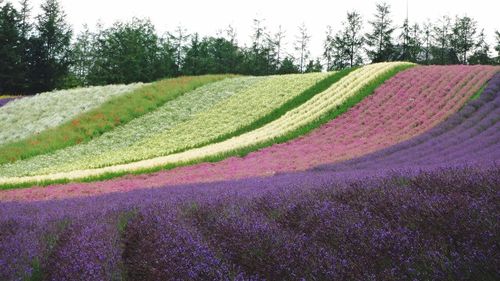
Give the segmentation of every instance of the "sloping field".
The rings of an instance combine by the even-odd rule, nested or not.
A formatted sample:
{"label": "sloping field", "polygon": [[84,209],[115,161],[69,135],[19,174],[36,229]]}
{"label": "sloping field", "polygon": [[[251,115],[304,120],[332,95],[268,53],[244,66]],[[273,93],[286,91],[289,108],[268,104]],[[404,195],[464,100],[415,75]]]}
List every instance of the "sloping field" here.
{"label": "sloping field", "polygon": [[[131,176],[105,182],[0,191],[0,280],[402,280],[498,280],[498,250],[500,183],[498,160],[500,156],[500,74],[498,68],[480,66],[414,67],[395,75],[405,64],[367,66],[355,71],[285,114],[259,128],[219,143],[188,151],[184,155],[215,152],[221,143],[245,153],[268,137],[275,142],[305,124],[311,129],[326,118],[331,121],[300,138],[251,153],[245,157],[175,169],[152,175]],[[208,85],[185,95],[223,95],[228,101],[237,95],[213,90],[224,84],[224,89],[255,83],[254,78],[242,78],[236,85],[230,79]],[[275,176],[263,176],[278,164],[282,167]],[[384,83],[373,92],[370,87]],[[36,202],[20,201],[64,199]],[[191,179],[198,183],[185,185]],[[123,191],[100,196],[96,194]],[[94,195],[86,198],[67,197]],[[350,100],[354,106],[345,106]]]}
{"label": "sloping field", "polygon": [[442,167],[459,166],[472,166],[479,167],[500,164],[500,73],[497,73],[491,80],[480,97],[471,101],[461,109],[458,113],[453,115],[448,119],[431,130],[407,141],[359,158],[344,162],[319,166],[314,170],[326,170],[340,172],[359,171],[363,170],[367,173],[382,170],[413,169],[417,167],[428,169],[434,169]]}
{"label": "sloping field", "polygon": [[[76,179],[102,175],[109,173],[120,173],[155,168],[167,165],[176,165],[191,161],[200,161],[209,157],[219,157],[237,150],[248,149],[274,141],[279,138],[287,138],[289,134],[299,131],[323,118],[331,118],[330,114],[341,114],[345,108],[344,104],[352,103],[370,93],[374,88],[399,71],[412,66],[406,63],[383,63],[366,66],[353,72],[333,85],[325,91],[316,95],[302,105],[290,111],[274,121],[255,130],[224,141],[184,152],[123,165],[118,165],[99,169],[87,170],[76,170],[81,168],[97,166],[96,161],[105,160],[107,164],[117,163],[116,156],[119,160],[125,157],[138,156],[144,158],[148,156],[152,157],[156,151],[164,153],[178,142],[185,146],[189,144],[190,136],[199,136],[203,139],[204,135],[186,126],[180,127],[194,134],[183,135],[182,131],[176,131],[177,134],[171,135],[162,134],[162,138],[154,138],[149,142],[141,142],[137,147],[130,147],[126,150],[112,155],[116,158],[105,156],[80,162],[73,162],[61,171],[71,171],[63,174],[57,167],[52,167],[44,173],[53,172],[54,174],[32,177],[4,179],[0,183],[17,183],[46,180],[71,179]],[[199,122],[194,122],[195,126],[200,129],[208,122],[215,122],[221,124],[219,120],[224,120],[220,114],[212,114],[212,121],[203,117]],[[223,116],[230,116],[239,112],[226,109],[231,107],[224,106]],[[8,175],[7,170],[3,170],[0,175]],[[227,127],[227,122],[222,122],[222,128]],[[238,118],[236,124],[245,118]],[[181,140],[186,140],[187,144],[178,141]],[[19,175],[19,173],[12,173],[9,175]],[[238,102],[233,103],[241,108]],[[209,128],[208,135],[213,131]],[[8,165],[7,169],[14,166]],[[211,116],[211,110],[207,116]],[[29,175],[34,173],[28,171]],[[216,106],[215,110],[219,110]]]}
{"label": "sloping field", "polygon": [[[0,147],[0,164],[9,163],[39,155],[53,152],[66,147],[87,142],[100,135],[147,113],[187,92],[209,83],[232,77],[232,75],[206,75],[195,77],[183,77],[163,80],[143,86],[139,84],[126,86],[93,87],[88,89],[42,94],[28,101],[19,101],[13,105],[1,109],[0,113],[9,118],[0,122],[0,129],[16,134],[16,130],[22,132],[23,139],[5,144]],[[92,108],[86,108],[87,104],[93,104]],[[42,129],[38,126],[45,126],[49,129]],[[125,88],[130,90],[124,91],[117,91]],[[28,126],[25,131],[22,126]],[[26,113],[31,110],[35,113]],[[72,95],[78,95],[74,99]]]}
{"label": "sloping field", "polygon": [[420,134],[435,126],[460,109],[492,76],[499,68],[476,66],[472,67],[458,66],[433,67],[417,67],[400,73],[376,90],[374,94],[368,97],[345,114],[305,136],[285,143],[272,146],[250,154],[243,158],[232,158],[218,163],[187,167],[165,172],[163,185],[168,182],[172,184],[216,180],[222,180],[264,175],[270,175],[281,172],[304,170],[320,164],[336,162],[360,156],[398,143]]}
{"label": "sloping field", "polygon": [[247,91],[269,78],[245,77],[240,78],[226,79],[218,82],[210,83],[187,93],[166,103],[156,110],[135,119],[124,125],[118,127],[84,144],[76,145],[60,150],[50,154],[38,156],[27,160],[21,161],[5,166],[13,170],[17,168],[33,172],[44,167],[52,167],[70,161],[74,161],[78,159],[96,157],[100,154],[129,147],[136,143],[155,135],[160,134],[169,129],[181,123],[194,118],[200,113],[210,108],[236,94]]}
{"label": "sloping field", "polygon": [[418,279],[493,280],[497,273],[496,251],[498,227],[495,223],[498,213],[499,187],[498,168],[480,171],[472,169],[436,171],[415,176],[402,174],[393,177],[347,181],[328,172],[310,172],[202,185],[185,185],[171,188],[153,189],[90,198],[32,203],[0,203],[0,225],[3,231],[0,237],[0,280],[17,280],[23,276],[46,276],[50,280],[112,280],[118,276],[124,276],[129,280],[279,280],[300,278],[315,280],[363,280],[368,277],[379,280]]}
{"label": "sloping field", "polygon": [[[166,131],[160,132],[122,149],[113,149],[106,153],[94,155],[81,159],[67,159],[70,161],[59,162],[63,168],[51,167],[36,173],[43,174],[53,172],[69,171],[87,168],[94,168],[132,162],[171,154],[202,146],[225,139],[269,114],[289,101],[293,99],[329,75],[324,73],[316,74],[272,76],[251,87],[246,88],[226,101],[220,103],[189,120],[182,122]],[[67,162],[71,162],[68,166],[64,167]]]}
{"label": "sloping field", "polygon": [[[179,101],[175,100],[143,119],[136,119],[130,126],[125,126],[118,131],[105,135],[82,148],[78,147],[58,151],[54,154],[45,155],[3,166],[0,176],[39,174],[38,170],[49,169],[55,169],[59,166],[79,164],[84,167],[93,163],[100,163],[98,159],[108,159],[114,155],[119,159],[128,159],[137,155],[139,149],[144,150],[143,146],[152,139],[163,141],[163,150],[151,148],[150,155],[168,153],[165,147],[176,150],[183,150],[192,145],[200,146],[207,142],[214,141],[225,135],[233,133],[267,115],[313,86],[329,74],[321,74],[295,75],[273,76],[264,78],[247,78],[207,88],[209,95],[220,95],[221,87],[227,87],[231,95],[223,95],[212,104],[208,102],[202,106],[200,110],[195,110],[198,105],[204,102],[201,96],[204,92],[197,92],[180,101],[184,112],[171,112],[179,106]],[[172,113],[173,123],[162,119],[165,112]],[[128,135],[139,135],[138,138],[119,140]],[[143,128],[145,122],[154,122],[149,127]],[[168,123],[160,125],[156,123]]]}
{"label": "sloping field", "polygon": [[[388,81],[368,97],[343,115],[305,136],[289,142],[272,146],[250,154],[243,158],[232,158],[213,164],[208,163],[174,169],[145,177],[143,176],[93,184],[72,184],[68,190],[60,191],[70,197],[72,193],[78,194],[84,190],[99,193],[161,185],[215,181],[274,174],[280,172],[303,170],[322,163],[329,163],[345,159],[346,153],[352,153],[351,158],[398,143],[417,135],[435,126],[461,107],[474,95],[495,72],[496,68],[486,67],[416,67],[400,73]],[[496,96],[495,79],[490,82],[484,96]],[[483,121],[496,123],[494,118],[498,118],[498,112],[491,112],[492,121]],[[42,197],[51,196],[49,192],[40,191]],[[484,127],[483,123],[470,121],[475,125]],[[464,148],[454,150],[459,154]],[[446,151],[443,147],[438,151]]]}

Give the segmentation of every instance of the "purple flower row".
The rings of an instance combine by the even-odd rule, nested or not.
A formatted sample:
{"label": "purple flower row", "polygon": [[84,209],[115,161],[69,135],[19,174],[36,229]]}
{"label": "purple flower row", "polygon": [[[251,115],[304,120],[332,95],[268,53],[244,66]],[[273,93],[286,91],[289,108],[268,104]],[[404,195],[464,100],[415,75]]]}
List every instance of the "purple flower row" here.
{"label": "purple flower row", "polygon": [[463,167],[423,172],[415,176],[414,172],[361,180],[343,178],[333,171],[313,171],[281,175],[274,177],[146,190],[88,198],[32,203],[5,203],[0,206],[0,280],[18,280],[34,274],[45,280],[112,280],[119,277],[131,280],[296,280],[302,279],[355,280],[439,280],[497,279],[500,259],[497,246],[500,191],[500,168],[479,169]]}

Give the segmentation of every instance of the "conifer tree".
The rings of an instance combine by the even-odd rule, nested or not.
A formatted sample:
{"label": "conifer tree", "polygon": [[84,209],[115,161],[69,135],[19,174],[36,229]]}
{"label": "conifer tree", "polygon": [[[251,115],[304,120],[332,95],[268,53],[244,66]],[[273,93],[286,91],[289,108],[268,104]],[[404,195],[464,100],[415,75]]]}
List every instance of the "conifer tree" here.
{"label": "conifer tree", "polygon": [[390,17],[390,6],[386,3],[380,3],[376,5],[376,12],[374,16],[376,18],[372,21],[368,21],[372,28],[371,32],[366,34],[367,54],[372,62],[376,62],[389,61],[393,59],[394,47],[392,41],[392,33],[394,32],[394,28],[392,26],[392,21]]}
{"label": "conifer tree", "polygon": [[35,33],[31,47],[30,56],[31,63],[30,72],[30,79],[32,82],[32,92],[40,92],[50,90],[64,86],[64,81],[69,72],[70,58],[70,43],[72,35],[72,31],[66,20],[66,15],[62,10],[58,0],[46,0],[41,6],[42,13],[37,18]]}

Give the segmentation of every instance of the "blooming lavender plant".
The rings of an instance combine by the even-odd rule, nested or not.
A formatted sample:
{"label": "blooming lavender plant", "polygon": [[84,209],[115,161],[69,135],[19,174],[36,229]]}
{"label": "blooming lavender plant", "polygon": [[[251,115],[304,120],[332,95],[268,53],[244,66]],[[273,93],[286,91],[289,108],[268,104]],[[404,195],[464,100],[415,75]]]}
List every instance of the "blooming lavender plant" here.
{"label": "blooming lavender plant", "polygon": [[[354,280],[434,280],[438,279],[465,280],[475,279],[494,280],[499,277],[497,239],[500,228],[494,223],[499,215],[498,204],[500,183],[498,166],[487,169],[465,168],[439,169],[429,172],[401,172],[396,175],[357,180],[328,171],[313,171],[280,175],[272,178],[261,178],[144,190],[78,199],[32,203],[3,203],[0,207],[0,243],[1,279],[18,280],[35,272],[46,280],[112,280],[118,276],[134,280],[285,280],[349,279]],[[33,260],[40,261],[34,271]],[[48,244],[46,237],[54,237]]]}

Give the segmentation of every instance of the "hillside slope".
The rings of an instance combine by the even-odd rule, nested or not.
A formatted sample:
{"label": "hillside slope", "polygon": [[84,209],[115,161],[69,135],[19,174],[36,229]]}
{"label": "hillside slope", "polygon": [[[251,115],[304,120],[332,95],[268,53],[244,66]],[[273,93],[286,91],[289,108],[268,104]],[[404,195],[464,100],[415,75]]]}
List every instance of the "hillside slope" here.
{"label": "hillside slope", "polygon": [[[40,155],[54,152],[54,151],[75,145],[85,143],[102,134],[129,122],[134,119],[154,110],[165,103],[201,86],[227,78],[234,77],[234,75],[205,75],[194,77],[182,77],[166,79],[145,85],[125,94],[109,98],[103,103],[99,104],[96,108],[82,112],[57,126],[43,130],[39,133],[29,134],[23,139],[5,144],[0,146],[0,164],[10,163]],[[63,107],[48,117],[66,116],[69,108]],[[8,115],[15,119],[25,115],[25,112],[15,110]],[[61,96],[54,97],[55,101],[70,99],[63,92]],[[37,115],[40,109],[35,106],[33,109]],[[106,91],[101,95],[109,96]],[[3,107],[0,112],[6,112]],[[2,126],[9,126],[8,122]],[[46,95],[40,95],[43,99]],[[83,98],[79,96],[76,100]]]}
{"label": "hillside slope", "polygon": [[[314,124],[306,116],[337,116],[322,126],[301,137],[265,148],[242,157],[179,168],[150,175],[130,176],[109,181],[0,191],[0,280],[13,280],[311,280],[497,280],[500,184],[500,68],[480,66],[413,67],[385,80],[398,67],[372,66],[352,73],[325,91],[264,126],[221,143],[238,145],[251,136],[258,142],[259,138],[286,132],[301,123]],[[254,78],[247,77],[215,83],[191,93],[198,97],[205,94],[230,99],[234,92],[206,91],[222,85],[225,90],[252,87]],[[352,107],[338,109],[364,88],[368,96]],[[385,83],[372,92],[363,79]],[[373,76],[361,75],[376,70]],[[194,102],[188,93],[185,101]]]}
{"label": "hillside slope", "polygon": [[[132,146],[118,153],[113,153],[114,157],[105,154],[97,158],[84,161],[71,161],[69,165],[57,167],[49,167],[49,170],[44,170],[42,174],[50,172],[54,174],[31,177],[9,179],[5,177],[9,175],[37,174],[37,171],[25,170],[30,165],[25,165],[21,162],[5,166],[0,175],[6,178],[1,180],[2,183],[19,183],[31,181],[86,178],[115,173],[129,172],[159,167],[172,164],[177,165],[190,161],[200,161],[208,157],[222,157],[226,154],[241,149],[246,149],[286,136],[314,123],[328,115],[344,108],[343,103],[349,103],[351,99],[359,99],[358,95],[371,93],[371,87],[376,87],[373,83],[380,83],[399,71],[412,66],[406,63],[383,63],[366,66],[353,72],[323,92],[319,94],[272,122],[252,131],[225,141],[190,150],[180,153],[129,164],[119,165],[104,168],[89,170],[77,170],[88,167],[97,167],[102,166],[102,159],[108,165],[121,162],[124,156],[127,160],[135,157],[146,158],[153,157],[168,150],[170,144],[180,143],[186,147],[187,143],[174,141],[194,136],[190,132],[200,135],[197,131],[183,125],[188,134],[181,132],[177,134],[167,135],[155,139],[147,145],[141,142],[136,147]],[[208,122],[217,122],[222,125],[222,129],[226,128],[227,123],[218,121],[227,119],[221,117],[236,113],[225,106],[222,114],[207,114],[213,117],[209,119],[203,118],[195,119],[194,127],[203,128],[202,133],[207,130],[217,132],[217,127],[203,126]],[[289,89],[280,84],[283,91],[289,91],[296,86],[292,83]],[[246,103],[246,112],[255,110]],[[240,121],[245,119],[237,115],[230,118],[236,118]],[[234,103],[237,108],[241,107],[236,100]],[[215,107],[213,111],[217,112],[219,108]],[[172,136],[173,141],[165,136]],[[190,141],[200,141],[195,138]],[[254,113],[249,116],[256,116]],[[196,126],[197,122],[201,126]]]}
{"label": "hillside slope", "polygon": [[76,193],[87,188],[93,192],[108,192],[108,190],[132,189],[145,187],[224,180],[273,174],[283,172],[309,169],[317,165],[346,159],[346,154],[352,158],[378,150],[409,139],[420,134],[442,122],[464,105],[499,68],[483,67],[444,66],[446,67],[418,67],[407,70],[390,79],[370,96],[341,116],[307,135],[285,143],[272,146],[250,154],[242,158],[232,158],[215,163],[207,163],[178,168],[148,176],[91,184],[72,185]]}
{"label": "hillside slope", "polygon": [[439,125],[423,134],[394,146],[352,160],[334,164],[322,165],[313,170],[324,170],[347,173],[354,171],[363,171],[367,173],[396,170],[412,170],[419,169],[432,170],[442,167],[461,167],[465,166],[476,167],[484,167],[500,164],[500,73],[497,73],[491,80],[479,98],[469,102],[458,112]]}

